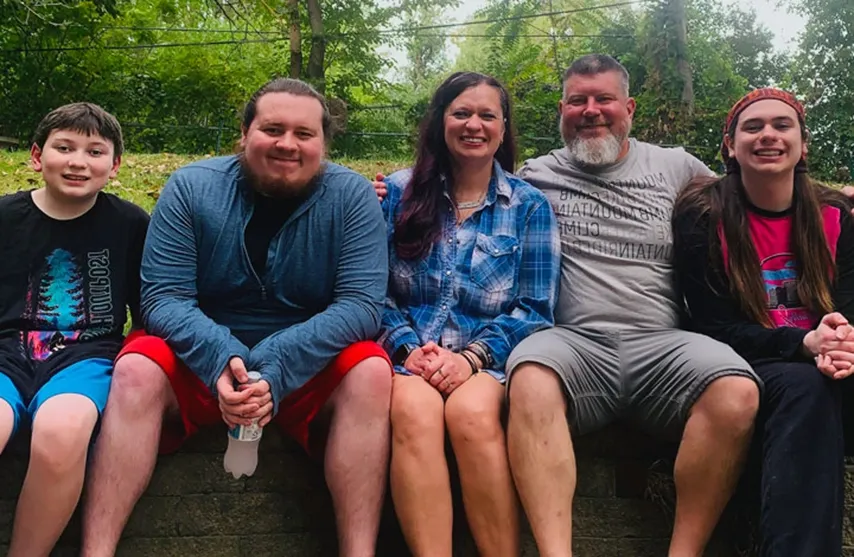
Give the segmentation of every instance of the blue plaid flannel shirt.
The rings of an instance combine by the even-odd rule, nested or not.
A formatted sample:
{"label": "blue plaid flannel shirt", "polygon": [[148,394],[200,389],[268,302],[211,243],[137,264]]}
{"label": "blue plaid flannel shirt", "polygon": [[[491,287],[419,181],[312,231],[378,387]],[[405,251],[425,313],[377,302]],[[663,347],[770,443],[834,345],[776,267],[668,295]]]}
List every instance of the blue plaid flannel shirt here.
{"label": "blue plaid flannel shirt", "polygon": [[484,206],[458,226],[447,190],[447,211],[444,215],[441,238],[421,261],[399,260],[394,248],[394,222],[401,208],[401,198],[411,176],[411,169],[397,172],[386,178],[388,193],[382,204],[387,224],[389,248],[389,282],[379,341],[390,356],[404,344],[421,346],[432,341],[456,353],[475,341],[488,350],[493,361],[491,368],[502,373],[508,356],[516,344],[535,331],[552,326],[559,284],[560,262],[560,245],[555,217],[544,194],[520,178],[504,172],[496,161]]}

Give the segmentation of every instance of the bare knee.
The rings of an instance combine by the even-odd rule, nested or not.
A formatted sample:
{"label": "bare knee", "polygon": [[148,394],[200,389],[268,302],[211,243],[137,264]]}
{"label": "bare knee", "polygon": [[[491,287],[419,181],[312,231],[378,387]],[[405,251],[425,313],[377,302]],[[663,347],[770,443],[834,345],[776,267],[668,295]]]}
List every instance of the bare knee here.
{"label": "bare knee", "polygon": [[11,436],[15,423],[14,411],[11,406],[5,400],[0,400],[0,454],[3,451]]}
{"label": "bare knee", "polygon": [[526,363],[516,368],[511,376],[508,397],[510,420],[517,418],[540,419],[546,416],[552,416],[557,413],[565,415],[567,411],[567,401],[562,382],[555,371],[543,365],[532,363]]}
{"label": "bare knee", "polygon": [[347,373],[335,394],[336,404],[356,403],[387,412],[390,404],[392,385],[392,372],[388,363],[384,358],[376,357],[370,357],[360,362]]}
{"label": "bare knee", "polygon": [[727,376],[715,380],[709,385],[697,401],[691,411],[691,416],[702,416],[716,426],[727,428],[732,431],[747,431],[751,429],[759,406],[759,389],[755,381],[747,377],[739,376]]}
{"label": "bare knee", "polygon": [[445,421],[450,436],[454,443],[502,443],[504,439],[504,431],[500,421],[501,400],[487,395],[491,394],[477,391],[459,392],[461,396],[451,396],[445,406]]}
{"label": "bare knee", "polygon": [[143,413],[147,414],[158,411],[162,414],[170,405],[174,404],[174,394],[167,376],[163,369],[151,359],[139,354],[128,354],[121,357],[115,364],[108,403],[111,410],[116,409],[123,413],[138,414]]}
{"label": "bare knee", "polygon": [[[434,442],[442,439],[444,432],[443,400],[438,392],[420,378],[400,378],[400,384],[396,384],[392,394],[391,415],[392,434],[396,445],[412,445]],[[405,381],[415,382],[419,381],[424,384],[417,387],[411,384],[406,385]]]}
{"label": "bare knee", "polygon": [[33,424],[30,454],[31,464],[58,476],[68,473],[76,466],[80,466],[85,460],[90,440],[98,415],[95,405],[87,399],[81,400],[73,406],[53,404],[57,398],[47,400],[37,412]]}

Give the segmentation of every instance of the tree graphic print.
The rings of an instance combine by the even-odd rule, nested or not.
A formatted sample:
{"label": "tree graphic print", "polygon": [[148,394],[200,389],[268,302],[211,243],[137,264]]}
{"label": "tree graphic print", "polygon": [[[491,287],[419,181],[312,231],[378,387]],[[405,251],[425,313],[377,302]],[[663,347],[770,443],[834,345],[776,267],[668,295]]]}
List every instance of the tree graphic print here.
{"label": "tree graphic print", "polygon": [[35,294],[34,307],[36,330],[28,332],[27,344],[31,357],[37,360],[45,360],[53,353],[64,348],[67,342],[76,340],[85,322],[85,305],[83,275],[72,254],[66,250],[56,249],[46,259],[46,264],[40,278],[32,284],[38,289]]}

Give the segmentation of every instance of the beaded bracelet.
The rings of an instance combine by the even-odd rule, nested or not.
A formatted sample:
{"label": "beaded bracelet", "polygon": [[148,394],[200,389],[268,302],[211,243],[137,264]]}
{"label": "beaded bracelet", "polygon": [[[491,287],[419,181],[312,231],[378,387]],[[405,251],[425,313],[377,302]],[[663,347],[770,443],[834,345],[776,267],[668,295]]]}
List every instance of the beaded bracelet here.
{"label": "beaded bracelet", "polygon": [[480,360],[481,364],[481,367],[488,367],[490,364],[490,360],[489,355],[485,348],[479,343],[473,342],[464,349],[467,350]]}
{"label": "beaded bracelet", "polygon": [[472,376],[480,372],[475,362],[476,355],[467,350],[464,350],[459,353],[469,364],[471,368]]}

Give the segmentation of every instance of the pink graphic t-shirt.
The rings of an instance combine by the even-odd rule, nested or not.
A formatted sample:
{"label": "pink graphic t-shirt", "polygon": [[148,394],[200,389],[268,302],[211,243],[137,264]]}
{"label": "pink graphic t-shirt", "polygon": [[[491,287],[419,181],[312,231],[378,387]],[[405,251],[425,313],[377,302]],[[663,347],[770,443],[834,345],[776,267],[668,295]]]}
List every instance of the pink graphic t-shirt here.
{"label": "pink graphic t-shirt", "polygon": [[[759,260],[767,297],[768,314],[776,327],[796,327],[811,330],[820,317],[804,306],[797,293],[799,266],[792,249],[792,214],[788,213],[780,216],[767,216],[749,210],[748,217],[750,232]],[[822,210],[825,234],[832,258],[836,260],[836,249],[841,230],[840,219],[840,208],[825,206]],[[724,264],[728,267],[728,251],[721,227],[718,231],[721,242]]]}

